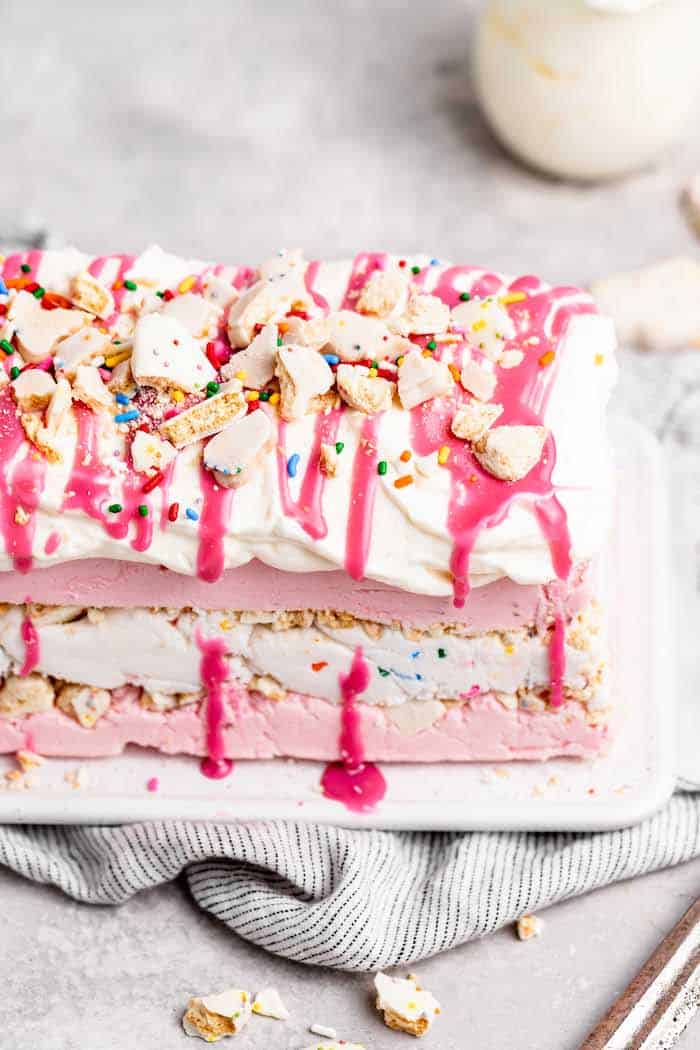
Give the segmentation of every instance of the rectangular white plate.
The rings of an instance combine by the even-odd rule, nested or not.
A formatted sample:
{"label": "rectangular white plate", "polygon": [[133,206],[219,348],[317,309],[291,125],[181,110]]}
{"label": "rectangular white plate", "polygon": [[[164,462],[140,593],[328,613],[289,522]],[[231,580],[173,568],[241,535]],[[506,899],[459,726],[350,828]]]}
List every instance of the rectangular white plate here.
{"label": "rectangular white plate", "polygon": [[[617,736],[608,754],[593,761],[559,760],[498,766],[491,763],[383,765],[388,787],[386,800],[371,814],[354,814],[319,793],[320,763],[285,760],[239,763],[228,780],[209,781],[200,774],[197,760],[132,749],[122,756],[80,762],[50,759],[41,769],[34,789],[0,791],[0,822],[108,823],[177,818],[226,821],[288,818],[369,828],[484,830],[594,830],[630,825],[653,813],[671,796],[675,775],[673,657],[670,598],[669,530],[661,455],[655,439],[635,422],[617,419],[611,428],[617,466],[618,511],[608,561],[613,678],[612,701],[624,711]],[[74,790],[63,777],[79,767],[86,772],[86,786]],[[159,791],[150,794],[145,785],[150,777],[159,777]]]}

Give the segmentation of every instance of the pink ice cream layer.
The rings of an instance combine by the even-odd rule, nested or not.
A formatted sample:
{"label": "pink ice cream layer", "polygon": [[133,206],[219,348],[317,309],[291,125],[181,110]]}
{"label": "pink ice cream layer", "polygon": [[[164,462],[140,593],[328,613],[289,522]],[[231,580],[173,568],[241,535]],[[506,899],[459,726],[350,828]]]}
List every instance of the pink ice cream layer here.
{"label": "pink ice cream layer", "polygon": [[[211,583],[158,566],[106,559],[92,559],[61,563],[49,568],[35,569],[24,575],[10,572],[0,573],[0,601],[17,604],[29,601],[42,604],[105,607],[153,607],[250,610],[335,609],[380,622],[399,621],[420,627],[441,622],[463,622],[475,631],[509,629],[536,622],[550,606],[550,587],[519,585],[506,578],[471,591],[463,608],[455,608],[451,596],[440,597],[412,594],[368,579],[356,580],[341,571],[306,573],[291,573],[277,570],[257,561],[225,572],[219,581]],[[593,596],[592,568],[580,565],[571,573],[571,582],[553,584],[568,616],[580,612]]]}
{"label": "pink ice cream layer", "polygon": [[[508,711],[492,694],[485,694],[468,703],[449,707],[436,723],[419,733],[408,735],[395,726],[385,709],[359,704],[365,760],[393,762],[502,761],[518,759],[541,760],[559,756],[583,758],[598,755],[608,738],[608,726],[588,725],[582,705],[569,700],[557,712]],[[42,755],[82,758],[116,755],[132,744],[171,754],[181,753],[202,756],[207,753],[204,705],[192,705],[166,713],[150,712],[139,705],[136,691],[127,687],[95,726],[87,730],[57,709],[12,722],[0,720],[0,753],[11,753],[27,747]],[[272,701],[255,694],[229,692],[230,723],[223,733],[225,757],[236,759],[267,759],[281,756],[327,761],[339,759],[340,708],[326,700],[290,692],[284,701]]]}

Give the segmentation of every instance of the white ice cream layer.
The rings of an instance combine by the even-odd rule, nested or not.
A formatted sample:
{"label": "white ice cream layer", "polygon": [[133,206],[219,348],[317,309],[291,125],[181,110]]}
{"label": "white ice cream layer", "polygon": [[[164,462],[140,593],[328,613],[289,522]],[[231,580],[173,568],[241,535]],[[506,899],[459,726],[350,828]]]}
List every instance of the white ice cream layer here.
{"label": "white ice cream layer", "polygon": [[[91,612],[71,623],[34,623],[40,640],[36,671],[71,682],[109,689],[132,684],[160,693],[192,693],[201,689],[200,652],[196,639],[197,632],[226,639],[231,677],[247,684],[254,677],[269,676],[287,690],[340,701],[339,675],[347,673],[357,647],[361,646],[371,672],[369,688],[362,695],[362,702],[392,706],[412,700],[424,702],[458,698],[464,694],[492,690],[510,696],[519,689],[549,688],[550,675],[548,638],[523,630],[462,637],[450,634],[424,635],[417,641],[409,639],[399,629],[372,626],[372,638],[360,624],[341,629],[320,625],[277,630],[266,624],[235,623],[227,614],[108,609]],[[566,646],[566,682],[572,689],[583,689],[594,678],[604,655],[600,635],[586,632],[587,649]],[[21,637],[22,609],[9,606],[0,616],[0,670],[17,672],[25,661],[25,647]]]}

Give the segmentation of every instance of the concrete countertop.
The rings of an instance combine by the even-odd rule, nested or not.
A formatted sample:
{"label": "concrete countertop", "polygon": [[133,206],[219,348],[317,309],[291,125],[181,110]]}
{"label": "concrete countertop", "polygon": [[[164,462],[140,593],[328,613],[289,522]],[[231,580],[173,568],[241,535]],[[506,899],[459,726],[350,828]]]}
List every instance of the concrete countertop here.
{"label": "concrete countertop", "polygon": [[[476,109],[468,76],[469,32],[477,0],[436,0],[429,6],[389,0],[225,2],[173,5],[164,1],[56,4],[15,4],[3,16],[0,234],[44,226],[89,250],[136,250],[154,240],[179,252],[236,261],[256,261],[281,246],[303,246],[308,256],[349,254],[362,247],[413,250],[578,283],[666,255],[699,251],[675,206],[684,177],[700,169],[700,137],[697,133],[658,168],[626,181],[587,188],[546,180],[515,166],[491,139]],[[385,1030],[368,1005],[369,978],[309,969],[263,954],[196,910],[180,883],[144,894],[118,910],[87,907],[0,870],[0,1046],[68,1050],[147,1050],[188,1045],[177,1024],[187,997],[239,982],[247,987],[276,983],[293,1012],[293,1022],[258,1021],[241,1045],[292,1050],[313,1041],[304,1025],[318,1020],[376,1050],[407,1045],[406,1038]],[[444,1014],[426,1044],[444,1050],[572,1050],[699,891],[700,860],[551,908],[542,940],[520,945],[509,930],[414,967],[444,1005]],[[617,404],[653,426],[665,442],[672,471],[685,482],[675,495],[675,550],[684,612],[679,657],[682,682],[690,695],[698,695],[697,638],[700,621],[696,540],[700,509],[700,355],[689,353],[666,358],[626,354]],[[699,1039],[691,1028],[678,1045],[687,1050]],[[690,711],[684,736],[698,728]]]}

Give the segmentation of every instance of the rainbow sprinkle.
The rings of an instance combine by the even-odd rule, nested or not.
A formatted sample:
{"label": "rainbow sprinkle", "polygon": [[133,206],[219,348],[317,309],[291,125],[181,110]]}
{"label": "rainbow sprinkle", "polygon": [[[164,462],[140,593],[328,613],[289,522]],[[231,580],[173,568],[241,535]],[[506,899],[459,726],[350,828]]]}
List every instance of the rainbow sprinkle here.
{"label": "rainbow sprinkle", "polygon": [[139,416],[139,409],[134,408],[125,412],[119,413],[114,416],[115,423],[127,423],[135,419]]}
{"label": "rainbow sprinkle", "polygon": [[293,453],[289,458],[286,465],[287,473],[290,478],[296,477],[300,460],[300,455],[297,453]]}
{"label": "rainbow sprinkle", "polygon": [[186,517],[190,520],[195,522],[199,520],[199,513],[192,508],[188,507],[185,512]]}

